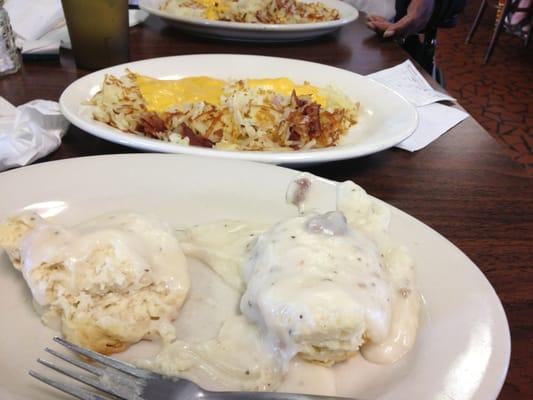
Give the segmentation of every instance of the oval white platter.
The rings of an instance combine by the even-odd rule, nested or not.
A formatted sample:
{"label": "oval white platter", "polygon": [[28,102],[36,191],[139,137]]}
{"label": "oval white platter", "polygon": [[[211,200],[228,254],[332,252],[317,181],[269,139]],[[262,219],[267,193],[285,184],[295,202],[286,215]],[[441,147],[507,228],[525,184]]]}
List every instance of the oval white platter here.
{"label": "oval white platter", "polygon": [[[139,0],[139,7],[144,10],[163,19],[170,24],[183,31],[191,34],[218,39],[254,42],[282,42],[307,40],[333,32],[354,21],[358,18],[359,14],[355,8],[348,4],[339,0],[320,0],[320,2],[331,8],[337,9],[340,16],[338,20],[322,22],[299,24],[272,24],[246,23],[223,21],[215,21],[202,18],[197,18],[177,15],[165,10],[161,10],[160,6],[163,0]],[[305,0],[302,2],[312,2],[315,0]]]}
{"label": "oval white platter", "polygon": [[[290,59],[260,56],[209,54],[170,57],[151,59],[119,65],[92,73],[77,80],[67,87],[60,97],[60,104],[62,112],[71,123],[89,133],[112,142],[147,151],[189,154],[281,164],[292,164],[315,163],[359,157],[375,153],[392,147],[404,140],[412,134],[418,125],[418,115],[414,106],[394,91],[366,77],[341,69],[316,63]],[[126,68],[138,73],[162,79],[177,79],[185,77],[201,75],[224,79],[270,78],[287,77],[298,83],[307,81],[316,86],[324,87],[330,85],[337,88],[361,105],[359,122],[348,131],[337,146],[321,149],[290,151],[231,151],[182,145],[126,133],[93,119],[90,107],[83,104],[98,91],[103,81],[105,74],[124,75]]]}
{"label": "oval white platter", "polygon": [[[481,271],[456,247],[442,236],[421,222],[392,206],[391,233],[393,239],[407,246],[415,259],[418,285],[424,299],[421,325],[415,346],[409,354],[394,365],[383,366],[367,363],[359,356],[333,369],[328,376],[309,377],[318,388],[324,378],[339,395],[362,399],[385,400],[410,399],[439,400],[444,399],[481,400],[496,399],[505,378],[510,358],[510,334],[504,310],[494,290]],[[73,224],[105,212],[126,209],[156,214],[173,225],[179,227],[225,218],[232,218],[270,222],[294,215],[295,211],[284,202],[286,185],[298,173],[293,170],[257,163],[184,156],[152,154],[89,157],[51,162],[18,169],[0,174],[0,185],[3,189],[0,205],[0,219],[19,211],[30,209],[61,223]],[[12,268],[5,254],[0,253],[0,313],[3,319],[0,346],[0,398],[7,400],[33,399],[37,400],[61,398],[58,392],[28,377],[27,371],[31,368],[40,369],[35,360],[44,355],[43,348],[53,344],[51,338],[56,332],[42,325],[31,304],[31,295],[19,273]],[[316,182],[318,195],[315,206],[322,210],[330,210],[334,206],[335,182],[321,179]]]}

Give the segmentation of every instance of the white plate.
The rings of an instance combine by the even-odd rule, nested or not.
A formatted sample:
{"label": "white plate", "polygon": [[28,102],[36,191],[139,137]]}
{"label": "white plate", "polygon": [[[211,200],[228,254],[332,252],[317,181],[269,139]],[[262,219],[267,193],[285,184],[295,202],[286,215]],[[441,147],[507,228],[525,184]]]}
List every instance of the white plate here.
{"label": "white plate", "polygon": [[[338,368],[336,385],[340,393],[362,399],[487,400],[496,398],[505,378],[510,356],[510,337],[506,317],[501,304],[492,287],[477,267],[458,249],[443,237],[419,221],[392,207],[391,236],[408,247],[415,258],[418,284],[425,301],[421,328],[414,348],[408,356],[391,366],[379,366],[367,363],[360,356]],[[193,157],[152,154],[129,155],[91,157],[40,164],[0,174],[0,187],[4,188],[0,205],[0,218],[21,210],[30,208],[64,223],[75,223],[103,212],[124,208],[155,213],[177,226],[225,218],[273,221],[294,214],[294,210],[284,203],[285,186],[297,172],[263,164]],[[43,356],[43,347],[50,345],[54,332],[42,325],[31,306],[31,296],[18,272],[11,267],[5,255],[0,255],[0,314],[2,318],[2,339],[0,343],[0,396],[1,400],[44,399],[57,398],[58,393],[31,379],[27,374],[28,368],[37,368],[35,358]],[[332,181],[319,180],[319,208],[331,209],[335,191]]]}
{"label": "white plate", "polygon": [[[356,20],[359,14],[355,8],[339,0],[319,0],[329,7],[337,9],[340,15],[340,20],[314,23],[298,24],[262,24],[219,21],[213,21],[201,18],[185,17],[177,15],[158,9],[163,0],[140,0],[138,7],[162,18],[179,29],[199,36],[230,40],[261,42],[276,42],[295,41],[311,39],[337,30],[343,26]],[[307,3],[315,0],[302,0]]]}
{"label": "white plate", "polygon": [[[151,59],[121,65],[98,71],[79,79],[66,88],[60,98],[61,110],[69,121],[80,128],[98,137],[127,146],[149,151],[190,154],[274,163],[313,163],[358,157],[370,154],[392,147],[407,138],[414,130],[418,123],[418,116],[415,108],[399,94],[368,78],[345,70],[316,63],[282,58],[242,55],[190,55]],[[165,79],[176,79],[188,76],[205,75],[223,79],[233,79],[287,77],[298,83],[308,81],[317,86],[335,85],[355,101],[361,102],[360,120],[348,133],[337,147],[303,151],[269,152],[253,151],[228,151],[175,144],[122,132],[103,123],[93,120],[87,106],[81,104],[97,92],[106,74],[124,75],[125,68],[154,77]]]}

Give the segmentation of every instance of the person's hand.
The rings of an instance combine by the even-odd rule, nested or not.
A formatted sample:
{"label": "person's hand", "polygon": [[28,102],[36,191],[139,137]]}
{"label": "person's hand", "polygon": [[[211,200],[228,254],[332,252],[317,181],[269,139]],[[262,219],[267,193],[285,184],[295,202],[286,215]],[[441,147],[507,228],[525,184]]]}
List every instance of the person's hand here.
{"label": "person's hand", "polygon": [[429,21],[433,12],[434,6],[434,0],[412,0],[409,5],[405,16],[395,23],[388,21],[382,17],[372,15],[367,17],[367,26],[385,38],[393,37],[404,38],[409,35],[416,34],[424,29]]}

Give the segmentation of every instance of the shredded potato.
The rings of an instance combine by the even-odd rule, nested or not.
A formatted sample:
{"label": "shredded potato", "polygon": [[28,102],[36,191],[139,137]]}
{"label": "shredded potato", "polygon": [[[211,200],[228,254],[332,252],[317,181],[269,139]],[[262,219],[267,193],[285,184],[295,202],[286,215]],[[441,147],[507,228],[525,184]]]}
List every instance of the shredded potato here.
{"label": "shredded potato", "polygon": [[224,88],[219,106],[201,101],[172,107],[163,112],[150,111],[136,82],[136,75],[129,70],[124,77],[118,78],[112,75],[106,75],[101,89],[88,103],[93,106],[93,118],[120,130],[128,133],[180,144],[231,150],[287,151],[335,146],[341,138],[357,121],[359,103],[355,103],[337,90],[330,88],[321,88],[321,93],[327,95],[327,108],[313,101],[311,96],[297,96],[294,90],[289,97],[261,88],[249,88],[245,81],[229,81]]}
{"label": "shredded potato", "polygon": [[328,7],[319,2],[307,3],[294,0],[167,0],[161,4],[160,8],[176,15],[214,20],[247,23],[283,24],[313,23],[318,22],[338,20],[340,15],[337,10]]}

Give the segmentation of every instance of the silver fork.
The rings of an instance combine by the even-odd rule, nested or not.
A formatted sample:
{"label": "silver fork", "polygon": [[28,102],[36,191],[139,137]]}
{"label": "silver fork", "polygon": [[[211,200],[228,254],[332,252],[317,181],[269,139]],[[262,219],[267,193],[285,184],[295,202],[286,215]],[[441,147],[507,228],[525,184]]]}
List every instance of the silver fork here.
{"label": "silver fork", "polygon": [[[39,358],[37,361],[43,365],[96,389],[101,392],[97,392],[51,379],[32,370],[28,373],[33,377],[55,388],[82,400],[106,400],[110,399],[137,400],[234,400],[341,400],[344,398],[311,395],[256,392],[215,392],[205,390],[189,380],[182,378],[170,378],[156,373],[141,369],[129,364],[80,347],[59,337],[54,337],[54,341],[79,355],[83,356],[97,363],[88,363],[78,357],[64,354],[49,348],[44,349],[48,353],[88,372],[84,373],[76,370],[72,370],[48,361]],[[110,397],[104,396],[103,392],[112,396]]]}

